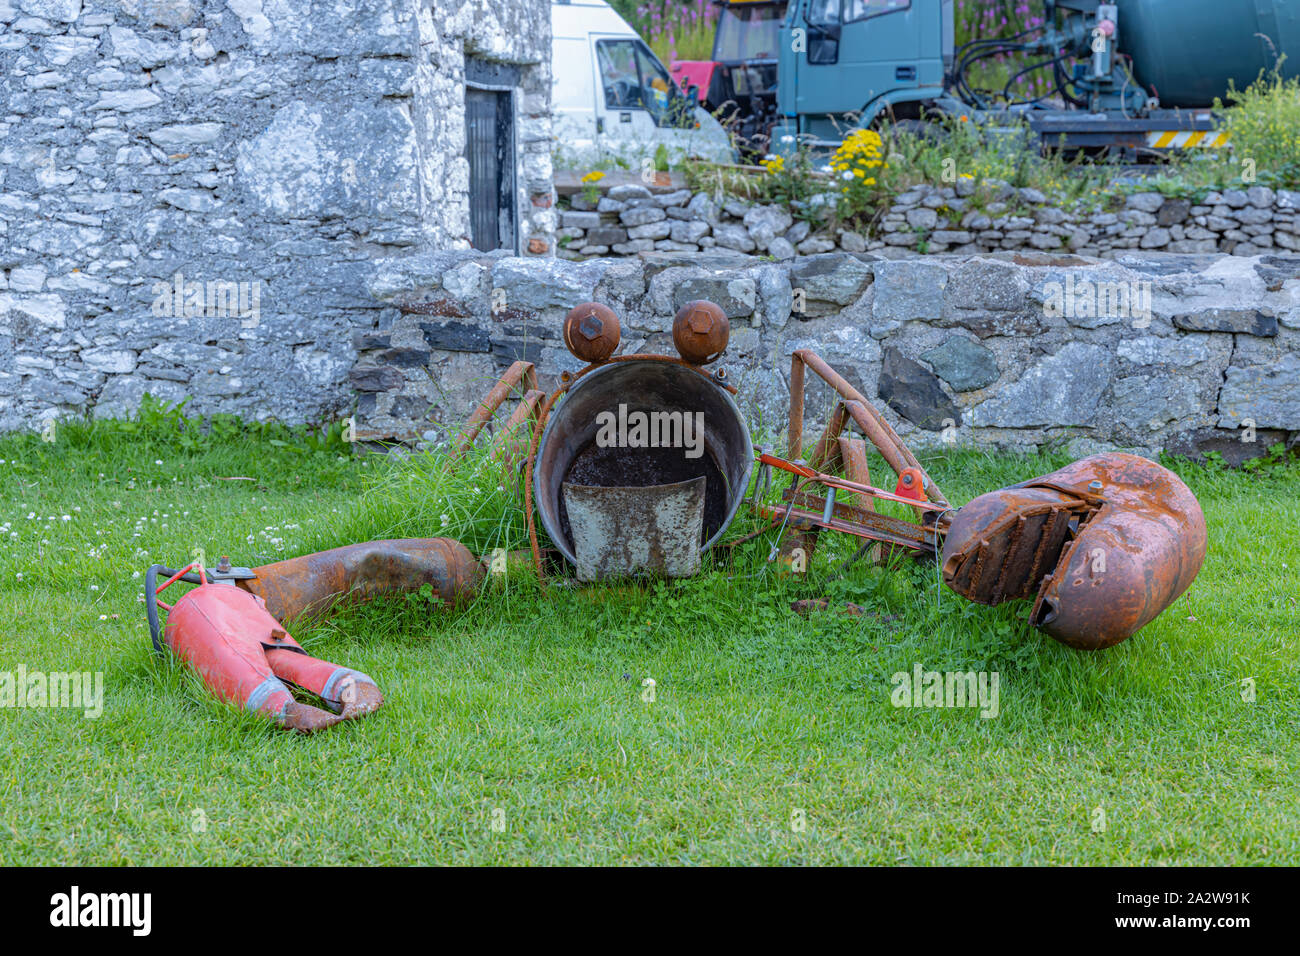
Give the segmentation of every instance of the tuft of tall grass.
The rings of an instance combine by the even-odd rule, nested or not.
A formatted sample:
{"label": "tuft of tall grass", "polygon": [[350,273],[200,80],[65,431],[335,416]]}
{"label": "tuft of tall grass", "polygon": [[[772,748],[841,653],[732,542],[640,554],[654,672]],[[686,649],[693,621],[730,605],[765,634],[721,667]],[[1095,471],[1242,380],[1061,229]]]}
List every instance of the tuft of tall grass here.
{"label": "tuft of tall grass", "polygon": [[[509,467],[494,458],[486,443],[481,443],[456,460],[443,447],[402,456],[400,466],[377,471],[346,520],[329,530],[323,539],[340,544],[369,539],[447,536],[460,541],[476,556],[490,556],[496,548],[512,551],[530,546],[524,512],[523,469]],[[538,525],[542,543],[546,540]]]}
{"label": "tuft of tall grass", "polygon": [[1221,111],[1223,126],[1231,143],[1231,154],[1218,154],[1217,170],[1220,182],[1230,182],[1253,170],[1270,182],[1288,185],[1300,184],[1300,78],[1283,78],[1280,59],[1272,71],[1260,74],[1256,81],[1240,92],[1232,85],[1225,102],[1216,100],[1216,109]]}

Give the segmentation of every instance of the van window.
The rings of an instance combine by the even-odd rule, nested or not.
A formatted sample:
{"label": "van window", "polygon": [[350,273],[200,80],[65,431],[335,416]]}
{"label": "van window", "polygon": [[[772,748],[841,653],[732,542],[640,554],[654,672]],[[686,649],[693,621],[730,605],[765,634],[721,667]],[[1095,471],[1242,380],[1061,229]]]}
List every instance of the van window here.
{"label": "van window", "polygon": [[665,125],[672,103],[674,85],[667,71],[658,61],[649,50],[641,44],[637,44],[637,54],[643,82],[643,93],[647,108],[655,118],[658,125]]}
{"label": "van window", "polygon": [[911,4],[910,0],[844,0],[843,9],[843,19],[845,23],[858,21],[885,14],[908,9]]}
{"label": "van window", "polygon": [[603,86],[606,107],[612,109],[628,109],[641,108],[640,78],[635,56],[635,44],[631,41],[600,41],[597,45],[597,58]]}
{"label": "van window", "polygon": [[597,59],[602,82],[606,108],[615,110],[645,109],[659,126],[683,126],[690,113],[683,98],[673,83],[666,69],[642,43],[632,40],[603,40],[597,42]]}

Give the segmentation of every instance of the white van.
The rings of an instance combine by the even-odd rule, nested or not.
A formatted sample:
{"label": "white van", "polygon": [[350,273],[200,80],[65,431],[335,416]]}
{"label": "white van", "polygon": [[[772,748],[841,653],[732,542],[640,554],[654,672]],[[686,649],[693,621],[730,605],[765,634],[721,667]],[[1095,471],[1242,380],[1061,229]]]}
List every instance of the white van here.
{"label": "white van", "polygon": [[555,160],[560,167],[592,167],[613,161],[637,169],[645,158],[654,159],[662,145],[673,164],[690,157],[720,162],[733,162],[734,154],[727,134],[713,117],[682,94],[661,62],[627,22],[603,0],[552,0],[553,59],[553,128],[557,143]]}

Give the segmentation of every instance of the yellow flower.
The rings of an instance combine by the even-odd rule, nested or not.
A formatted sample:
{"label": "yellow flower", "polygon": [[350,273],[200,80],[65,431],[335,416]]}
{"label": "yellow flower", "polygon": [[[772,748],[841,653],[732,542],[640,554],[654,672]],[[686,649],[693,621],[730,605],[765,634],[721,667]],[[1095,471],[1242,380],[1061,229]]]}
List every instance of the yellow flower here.
{"label": "yellow flower", "polygon": [[769,175],[774,175],[784,171],[784,157],[780,156],[776,156],[765,160],[761,163]]}
{"label": "yellow flower", "polygon": [[598,170],[594,170],[581,177],[580,182],[588,184],[594,183],[604,178],[604,173]]}
{"label": "yellow flower", "polygon": [[[833,155],[831,163],[833,169],[840,171],[849,169],[851,165],[867,169],[875,168],[882,165],[883,142],[878,133],[869,129],[857,129],[850,132]],[[862,177],[863,173],[855,170],[855,175]]]}

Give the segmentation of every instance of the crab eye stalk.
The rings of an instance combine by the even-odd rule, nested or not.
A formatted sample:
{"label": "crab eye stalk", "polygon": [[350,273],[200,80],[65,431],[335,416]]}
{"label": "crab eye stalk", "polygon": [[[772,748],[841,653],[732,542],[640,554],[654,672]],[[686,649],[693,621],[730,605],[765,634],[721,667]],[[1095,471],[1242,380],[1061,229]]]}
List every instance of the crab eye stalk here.
{"label": "crab eye stalk", "polygon": [[693,365],[704,365],[716,359],[725,350],[729,337],[729,322],[723,310],[717,305],[706,300],[696,300],[687,303],[677,312],[673,327],[673,343],[684,361]]}
{"label": "crab eye stalk", "polygon": [[563,336],[566,346],[572,354],[580,360],[592,364],[603,363],[611,357],[619,345],[621,332],[619,319],[612,309],[605,305],[593,302],[583,302],[569,311],[563,323]]}

